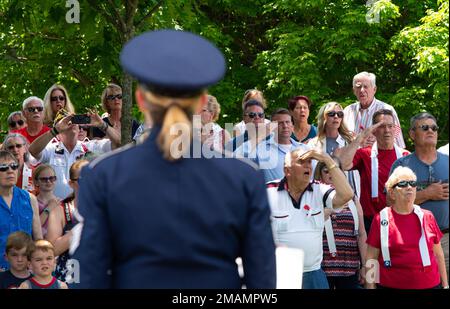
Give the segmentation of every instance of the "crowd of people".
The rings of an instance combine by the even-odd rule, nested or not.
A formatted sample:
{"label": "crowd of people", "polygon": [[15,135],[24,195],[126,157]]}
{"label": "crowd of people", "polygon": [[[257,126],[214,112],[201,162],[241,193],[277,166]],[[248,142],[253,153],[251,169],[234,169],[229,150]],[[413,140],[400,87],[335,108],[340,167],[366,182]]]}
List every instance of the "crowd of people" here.
{"label": "crowd of people", "polygon": [[[33,95],[23,101],[22,110],[11,113],[7,119],[10,131],[2,142],[0,156],[0,288],[56,288],[79,287],[228,287],[275,288],[275,248],[282,245],[304,250],[302,288],[309,289],[423,289],[448,288],[449,161],[447,145],[437,150],[438,130],[437,120],[428,112],[412,115],[409,128],[402,128],[394,107],[375,98],[377,88],[375,74],[362,71],[353,77],[353,91],[357,101],[345,108],[337,102],[327,102],[320,107],[315,124],[309,115],[313,101],[305,95],[294,96],[266,117],[267,102],[261,90],[251,89],[245,92],[242,101],[242,121],[229,131],[217,124],[220,114],[220,104],[214,96],[191,89],[182,94],[157,83],[160,77],[138,71],[136,63],[123,61],[123,66],[143,85],[135,96],[145,119],[144,123],[132,122],[133,143],[111,153],[121,142],[122,88],[114,84],[107,85],[100,98],[105,113],[101,116],[94,110],[89,110],[90,123],[73,123],[76,107],[71,103],[67,90],[61,85],[55,84],[49,88],[43,100]],[[169,124],[182,122],[192,127],[191,115],[200,117],[200,135],[192,134],[206,149],[221,155],[208,161],[184,159],[185,151],[172,152],[176,136],[171,136]],[[72,257],[80,261],[82,280],[78,285],[67,278],[67,263]],[[218,56],[208,79],[197,81],[201,89],[218,81],[223,74]],[[243,257],[245,278],[238,278],[234,259]],[[402,132],[407,132],[414,144],[414,149],[406,150]],[[123,192],[127,184],[138,184],[139,192]],[[151,269],[140,276],[133,273],[138,267]],[[161,274],[168,276],[151,282],[148,276]],[[217,54],[202,45],[201,53]],[[181,77],[184,64],[173,70]],[[215,214],[205,207],[213,202]]]}

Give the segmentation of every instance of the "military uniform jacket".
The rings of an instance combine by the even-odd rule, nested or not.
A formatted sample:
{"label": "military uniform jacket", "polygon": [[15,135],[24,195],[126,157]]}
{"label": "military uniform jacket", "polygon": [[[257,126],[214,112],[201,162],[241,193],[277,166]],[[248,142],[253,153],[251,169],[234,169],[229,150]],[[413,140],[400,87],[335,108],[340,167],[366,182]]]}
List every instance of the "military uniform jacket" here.
{"label": "military uniform jacket", "polygon": [[[270,211],[262,172],[245,162],[235,159],[184,159],[174,162],[165,161],[155,143],[159,128],[154,128],[149,138],[141,145],[117,151],[98,159],[82,170],[80,181],[79,212],[84,219],[79,245],[73,257],[80,262],[81,277],[78,287],[85,288],[240,288],[243,283],[249,288],[275,288],[275,251],[270,222]],[[238,256],[242,257],[245,275],[243,282],[239,276],[235,260]]]}

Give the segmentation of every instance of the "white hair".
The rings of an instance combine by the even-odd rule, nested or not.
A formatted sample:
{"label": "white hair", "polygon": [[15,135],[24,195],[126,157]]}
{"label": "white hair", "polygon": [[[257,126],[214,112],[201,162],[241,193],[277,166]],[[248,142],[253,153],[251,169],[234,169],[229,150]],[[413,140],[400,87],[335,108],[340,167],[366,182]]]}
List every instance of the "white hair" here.
{"label": "white hair", "polygon": [[38,101],[40,104],[42,108],[44,108],[44,104],[43,100],[36,96],[31,96],[29,97],[24,100],[22,106],[24,111],[25,109],[30,102],[34,101]]}
{"label": "white hair", "polygon": [[415,174],[410,168],[402,166],[398,166],[398,167],[394,169],[392,173],[386,182],[385,186],[387,190],[388,189],[392,188],[395,184],[399,182],[399,179],[403,176],[408,176],[412,177],[414,180],[418,180]]}
{"label": "white hair", "polygon": [[285,156],[284,163],[284,167],[291,167],[292,163],[293,156],[295,155],[296,159],[297,158],[307,151],[307,150],[300,148],[298,148],[290,152],[288,152]]}
{"label": "white hair", "polygon": [[370,80],[372,87],[375,87],[376,85],[376,78],[375,74],[364,71],[357,74],[353,77],[353,87],[355,87],[356,81],[358,79],[363,78],[367,78]]}

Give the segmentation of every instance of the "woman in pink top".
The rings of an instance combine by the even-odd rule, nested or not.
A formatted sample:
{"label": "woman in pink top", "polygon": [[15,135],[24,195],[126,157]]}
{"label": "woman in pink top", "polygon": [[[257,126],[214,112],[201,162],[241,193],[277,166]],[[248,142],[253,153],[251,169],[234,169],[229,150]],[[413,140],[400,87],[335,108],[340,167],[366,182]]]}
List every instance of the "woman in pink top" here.
{"label": "woman in pink top", "polygon": [[[413,171],[406,167],[398,167],[392,173],[385,185],[388,195],[392,201],[392,205],[381,210],[374,218],[367,241],[368,246],[366,257],[366,288],[375,288],[378,282],[378,288],[403,289],[430,289],[443,287],[448,289],[448,283],[443,251],[440,241],[442,234],[432,213],[415,205],[417,178]],[[376,281],[379,274],[379,282]]]}
{"label": "woman in pink top", "polygon": [[54,208],[58,206],[59,202],[58,198],[53,193],[55,187],[56,179],[55,172],[53,168],[49,165],[45,164],[40,164],[34,171],[33,175],[33,179],[34,185],[36,189],[36,195],[38,203],[43,236],[46,237],[48,225],[49,214]]}

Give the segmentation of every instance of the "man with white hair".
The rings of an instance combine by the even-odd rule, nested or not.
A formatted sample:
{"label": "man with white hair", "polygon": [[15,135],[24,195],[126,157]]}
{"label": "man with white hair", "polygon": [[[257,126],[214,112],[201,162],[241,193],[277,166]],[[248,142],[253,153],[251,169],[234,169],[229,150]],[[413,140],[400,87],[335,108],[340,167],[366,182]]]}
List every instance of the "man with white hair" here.
{"label": "man with white hair", "polygon": [[34,140],[48,131],[50,131],[49,127],[43,124],[44,109],[44,105],[43,100],[35,96],[30,96],[23,101],[23,115],[25,118],[28,126],[18,130],[12,132],[14,133],[18,133],[24,136],[28,141],[31,144]]}
{"label": "man with white hair", "polygon": [[[371,126],[373,114],[378,110],[383,109],[388,109],[393,111],[395,128],[395,144],[401,148],[405,148],[405,144],[402,133],[399,119],[395,110],[392,106],[375,98],[375,94],[377,89],[376,84],[376,76],[372,73],[363,71],[355,75],[353,79],[353,92],[358,100],[358,101],[348,106],[344,110],[344,121],[347,127],[356,134]],[[376,139],[373,135],[366,140],[364,147],[372,145]]]}
{"label": "man with white hair", "polygon": [[[329,155],[315,150],[306,150],[298,148],[285,155],[284,172],[284,178],[267,183],[267,190],[271,211],[272,228],[276,245],[299,248],[305,252],[304,270],[302,284],[302,289],[329,289],[328,282],[325,274],[321,268],[321,264],[323,256],[323,247],[322,238],[324,227],[324,208],[339,208],[346,204],[353,196],[353,191],[344,174]],[[310,178],[313,173],[312,166],[312,159],[325,163],[335,183],[335,188],[323,183],[311,182]]]}

